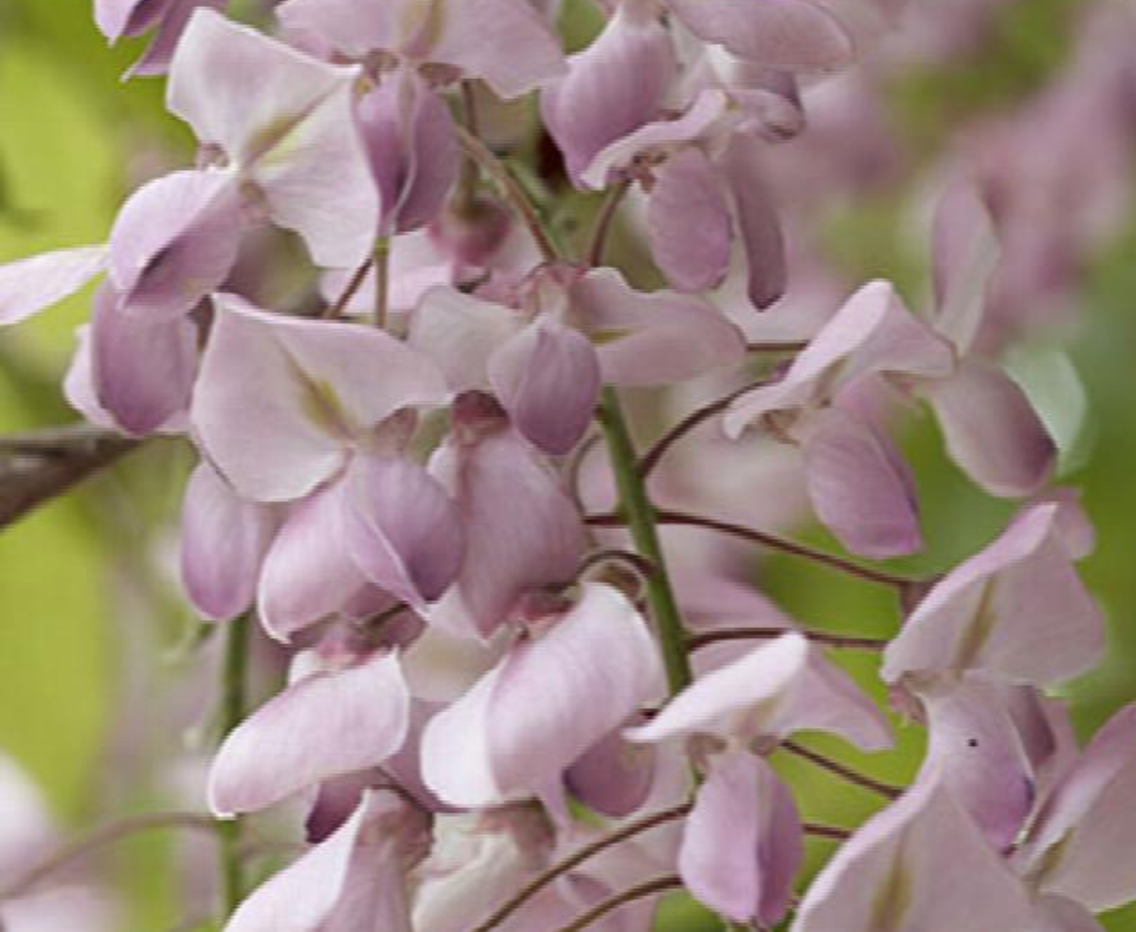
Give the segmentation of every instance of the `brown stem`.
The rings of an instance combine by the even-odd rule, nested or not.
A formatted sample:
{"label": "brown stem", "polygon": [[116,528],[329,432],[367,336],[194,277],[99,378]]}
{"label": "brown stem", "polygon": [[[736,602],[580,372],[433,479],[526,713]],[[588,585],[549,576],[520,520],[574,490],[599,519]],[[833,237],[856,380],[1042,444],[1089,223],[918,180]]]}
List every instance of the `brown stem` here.
{"label": "brown stem", "polygon": [[570,923],[559,928],[556,932],[580,932],[607,914],[631,902],[671,890],[683,887],[682,879],[676,875],[667,875],[643,883],[615,895],[601,902]]}
{"label": "brown stem", "polygon": [[855,785],[891,800],[896,799],[903,794],[903,789],[878,781],[851,768],[790,740],[780,742],[779,747],[789,753],[808,761],[818,767],[827,771],[851,784]]}
{"label": "brown stem", "polygon": [[768,380],[762,379],[743,386],[697,409],[678,422],[651,447],[641,458],[638,465],[639,474],[644,478],[648,477],[671,447],[699,425],[724,411],[738,397],[764,385],[768,384]]}
{"label": "brown stem", "polygon": [[78,424],[0,437],[0,528],[10,525],[40,504],[64,494],[81,481],[112,464],[136,448],[140,442],[100,428]]}
{"label": "brown stem", "polygon": [[614,219],[631,185],[630,180],[624,180],[617,183],[609,190],[596,218],[585,256],[587,264],[592,268],[602,265],[607,242]]}
{"label": "brown stem", "polygon": [[554,262],[560,258],[559,251],[548,235],[537,211],[529,196],[505,164],[476,136],[464,127],[455,124],[455,131],[464,153],[478,164],[496,183],[530,232],[546,262]]}
{"label": "brown stem", "polygon": [[884,650],[890,642],[886,639],[840,635],[811,629],[791,629],[771,627],[748,627],[715,630],[689,637],[687,644],[689,650],[695,651],[711,644],[728,641],[758,639],[775,639],[791,630],[795,630],[813,642],[837,648],[878,652]]}
{"label": "brown stem", "polygon": [[628,824],[616,831],[583,847],[551,867],[531,881],[498,908],[485,920],[475,928],[472,932],[489,932],[514,913],[538,892],[561,876],[602,851],[655,827],[685,817],[691,811],[692,803],[684,804],[646,816]]}
{"label": "brown stem", "polygon": [[160,812],[126,816],[100,827],[83,837],[73,841],[31,867],[0,893],[0,900],[13,898],[28,892],[50,875],[105,846],[119,841],[141,832],[158,829],[184,829],[215,833],[216,822],[210,815],[186,812]]}
{"label": "brown stem", "polygon": [[787,353],[800,352],[808,347],[808,341],[791,341],[781,342],[773,341],[771,342],[751,342],[747,343],[747,351],[751,353]]}
{"label": "brown stem", "polygon": [[357,294],[374,262],[373,258],[369,257],[355,270],[343,291],[332,305],[327,308],[322,315],[324,319],[334,320],[342,316],[353,297]]}
{"label": "brown stem", "polygon": [[809,836],[840,841],[844,841],[851,837],[852,832],[848,829],[814,823],[805,823],[803,826],[804,833]]}
{"label": "brown stem", "polygon": [[[661,510],[656,513],[657,522],[662,525],[697,527],[722,533],[829,567],[863,580],[896,588],[902,593],[922,584],[923,581],[864,566],[830,553],[814,549],[798,543],[747,527],[703,516],[668,510]],[[620,527],[626,525],[626,520],[621,514],[586,515],[585,521],[589,526],[604,527]]]}

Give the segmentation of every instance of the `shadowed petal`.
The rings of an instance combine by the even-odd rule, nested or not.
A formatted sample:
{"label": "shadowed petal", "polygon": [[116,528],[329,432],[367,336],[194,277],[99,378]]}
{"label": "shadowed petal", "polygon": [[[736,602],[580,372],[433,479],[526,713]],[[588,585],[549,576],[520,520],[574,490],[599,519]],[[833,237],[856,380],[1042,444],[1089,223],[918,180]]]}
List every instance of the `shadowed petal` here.
{"label": "shadowed petal", "polygon": [[180,171],[151,181],[134,193],[121,210],[111,234],[109,274],[127,309],[150,318],[172,318],[189,312],[204,296],[220,287],[236,261],[243,224],[236,178],[231,172]]}
{"label": "shadowed petal", "polygon": [[[544,90],[541,100],[541,111],[545,124],[564,156],[569,176],[577,186],[581,184],[579,176],[604,147],[634,131],[657,116],[664,94],[675,73],[676,65],[669,33],[655,20],[634,15],[629,4],[620,4],[601,33],[585,50],[569,58],[569,74]],[[603,106],[596,105],[602,98]]]}
{"label": "shadowed petal", "polygon": [[371,582],[412,606],[423,608],[425,602],[438,598],[457,576],[463,555],[463,533],[458,509],[439,482],[418,465],[403,458],[362,455],[354,460],[347,479],[345,524],[346,546],[352,560]]}
{"label": "shadowed petal", "polygon": [[99,403],[127,433],[142,436],[168,426],[172,420],[181,418],[188,408],[197,370],[197,327],[187,318],[148,320],[121,308],[120,297],[105,283],[95,295],[90,328],[91,375]]}
{"label": "shadowed petal", "polygon": [[759,921],[762,925],[773,926],[783,918],[792,893],[792,880],[803,858],[803,838],[799,817],[790,792],[763,760],[748,753],[735,752],[713,757],[706,780],[699,789],[694,806],[686,822],[679,858],[679,871],[688,889],[701,902],[737,922]]}
{"label": "shadowed petal", "polygon": [[716,170],[700,149],[688,148],[678,152],[655,171],[655,184],[650,193],[648,220],[652,256],[672,287],[682,292],[693,293],[715,288],[722,282],[729,268],[732,236],[731,220]]}
{"label": "shadowed petal", "polygon": [[206,461],[194,469],[186,488],[182,511],[181,570],[183,584],[192,603],[203,616],[212,620],[232,619],[249,607],[255,595],[261,563],[279,523],[276,513],[270,507],[242,500]]}
{"label": "shadowed petal", "polygon": [[1007,497],[1022,497],[1034,493],[1046,483],[1053,472],[1057,455],[1056,445],[1022,389],[996,365],[974,358],[967,358],[961,362],[957,372],[948,379],[927,383],[923,390],[936,414],[951,458],[981,487],[991,494]]}
{"label": "shadowed petal", "polygon": [[576,330],[550,320],[539,319],[502,345],[489,361],[489,379],[496,395],[519,431],[536,446],[549,453],[559,455],[569,452],[581,438],[591,422],[599,397],[602,379],[596,351],[586,337]]}
{"label": "shadowed petal", "polygon": [[799,431],[810,499],[818,517],[850,551],[876,560],[913,553],[923,547],[919,525],[918,504],[912,497],[909,477],[902,472],[897,451],[889,450],[890,440],[852,415],[832,407],[813,413],[802,425]]}

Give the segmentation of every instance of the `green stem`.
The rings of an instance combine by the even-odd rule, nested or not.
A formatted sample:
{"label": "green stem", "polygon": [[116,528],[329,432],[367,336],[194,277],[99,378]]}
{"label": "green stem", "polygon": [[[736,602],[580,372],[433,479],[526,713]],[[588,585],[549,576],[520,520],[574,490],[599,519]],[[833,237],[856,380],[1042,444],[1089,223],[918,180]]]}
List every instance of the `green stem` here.
{"label": "green stem", "polygon": [[647,601],[652,613],[660,639],[670,692],[672,696],[691,683],[692,675],[687,649],[686,634],[666,568],[657,531],[655,512],[638,467],[639,461],[616,390],[608,385],[603,391],[600,414],[610,461],[619,494],[620,501],[636,550],[656,567],[656,571],[645,580]]}
{"label": "green stem", "polygon": [[380,237],[377,241],[374,252],[375,288],[374,321],[376,326],[380,329],[385,329],[387,324],[389,301],[389,275],[390,241],[388,237]]}
{"label": "green stem", "polygon": [[[226,637],[222,674],[221,725],[222,739],[240,724],[245,715],[246,695],[246,679],[249,649],[249,619],[246,613],[229,622]],[[242,828],[239,818],[233,817],[217,824],[220,846],[220,883],[225,916],[231,916],[244,897],[243,865],[240,851]]]}

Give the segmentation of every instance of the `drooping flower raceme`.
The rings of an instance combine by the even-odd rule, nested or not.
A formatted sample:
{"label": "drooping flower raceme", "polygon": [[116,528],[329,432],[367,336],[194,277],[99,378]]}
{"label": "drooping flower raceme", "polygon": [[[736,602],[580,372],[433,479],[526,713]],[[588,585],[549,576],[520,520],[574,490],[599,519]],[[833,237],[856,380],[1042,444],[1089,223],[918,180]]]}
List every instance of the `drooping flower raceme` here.
{"label": "drooping flower raceme", "polygon": [[[622,0],[606,4],[594,38],[566,56],[559,32],[573,8],[524,0],[292,0],[243,10],[255,25],[238,25],[213,0],[98,1],[96,23],[110,40],[156,31],[135,75],[168,72],[166,106],[196,137],[198,158],[138,186],[99,246],[75,246],[0,266],[0,326],[16,325],[102,276],[64,388],[69,402],[95,427],[132,436],[173,435],[195,455],[180,511],[180,569],[186,597],[201,618],[227,629],[225,725],[199,794],[237,839],[245,815],[279,809],[296,834],[254,889],[245,844],[224,844],[221,872],[238,904],[216,923],[229,932],[550,932],[562,928],[649,932],[658,897],[680,886],[727,924],[810,932],[1088,932],[1097,913],[1136,898],[1133,712],[1125,708],[1083,745],[1074,738],[1067,701],[1050,694],[1100,661],[1104,622],[1075,565],[1092,549],[1092,530],[1072,491],[1049,487],[1062,465],[1042,411],[1003,368],[991,332],[1009,278],[998,249],[1014,205],[955,165],[935,213],[927,313],[913,314],[890,281],[855,284],[820,269],[814,208],[826,192],[795,192],[784,163],[808,143],[814,84],[855,59],[902,4],[761,0]],[[651,472],[676,442],[706,443],[696,426],[715,429],[744,456],[755,433],[797,464],[778,484],[756,480],[734,510],[792,488],[853,559],[736,522],[737,515],[683,513]],[[924,407],[934,412],[948,457],[987,495],[1025,501],[996,540],[930,578],[864,563],[909,554],[945,532],[922,518],[899,427]],[[896,591],[898,616],[880,618],[873,637],[806,626],[774,605],[754,567],[691,547],[669,525],[721,532]],[[928,736],[910,787],[891,786],[811,747],[817,731],[876,756],[893,747],[884,699]],[[791,754],[886,801],[860,826],[811,822],[816,802],[784,763]],[[0,888],[0,920],[20,932],[47,891]],[[690,397],[722,392],[675,425],[664,424],[657,392],[680,385]],[[250,677],[242,637],[277,678],[253,708],[236,709]],[[806,837],[842,843],[807,887],[800,881]],[[746,342],[752,329],[800,319],[807,341]],[[730,490],[708,455],[691,482]],[[835,651],[878,652],[850,676]]]}

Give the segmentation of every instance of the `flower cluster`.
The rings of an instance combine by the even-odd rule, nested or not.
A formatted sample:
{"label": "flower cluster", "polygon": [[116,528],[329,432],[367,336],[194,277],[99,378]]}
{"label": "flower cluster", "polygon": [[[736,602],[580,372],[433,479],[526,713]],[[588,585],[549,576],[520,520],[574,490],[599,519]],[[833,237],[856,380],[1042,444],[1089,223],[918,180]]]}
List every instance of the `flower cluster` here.
{"label": "flower cluster", "polygon": [[[802,340],[761,340],[792,312],[796,246],[778,203],[800,183],[778,150],[808,144],[806,94],[887,34],[891,3],[796,0],[616,0],[591,44],[566,57],[554,27],[559,10],[530,0],[284,0],[264,31],[227,19],[218,0],[97,0],[96,22],[109,39],[157,30],[135,74],[167,74],[167,106],[197,137],[197,163],[142,184],[123,205],[106,245],[70,248],[0,267],[0,322],[13,325],[101,278],[64,389],[91,424],[136,438],[183,436],[199,454],[181,510],[181,571],[186,595],[201,617],[235,627],[246,614],[291,652],[288,685],[229,731],[210,762],[207,795],[213,814],[229,820],[287,803],[303,809],[306,851],[247,895],[227,920],[227,932],[647,931],[659,896],[679,886],[736,928],[770,929],[792,916],[793,932],[1088,932],[1096,914],[1136,897],[1136,709],[1125,708],[1082,749],[1052,688],[1094,667],[1103,651],[1103,619],[1074,569],[1094,537],[1072,491],[1053,487],[1058,448],[1027,395],[995,356],[1013,331],[1011,295],[1048,287],[1031,278],[1050,234],[1076,252],[1074,231],[1041,229],[1038,188],[1070,188],[1060,156],[1038,155],[1040,181],[1005,176],[1008,156],[966,149],[937,199],[931,249],[935,295],[917,315],[892,283],[878,279],[825,304]],[[798,732],[828,732],[866,752],[890,748],[893,721],[824,650],[856,641],[798,626],[716,551],[659,536],[667,524],[689,525],[772,546],[896,590],[903,622],[894,638],[874,644],[893,710],[927,727],[926,759],[909,789],[882,786],[795,743]],[[899,417],[926,408],[937,418],[947,454],[982,491],[1021,503],[1008,528],[981,551],[935,579],[904,578],[860,562],[912,554],[924,545],[914,478],[893,437]],[[716,496],[715,462],[757,439],[787,460],[813,515],[854,558],[814,550],[743,525],[659,505],[667,490],[693,484]],[[478,113],[533,95],[564,195],[602,200],[587,249],[567,250],[539,187],[504,159]],[[772,755],[798,752],[888,797],[888,805],[855,831],[806,822]],[[621,391],[693,383],[729,387],[639,456],[627,425]],[[613,214],[633,204],[655,279],[604,263]],[[309,290],[267,308],[247,281],[276,275],[304,251]],[[795,894],[807,835],[843,844],[804,893]],[[1036,122],[1074,120],[1078,104],[1059,101],[1033,115]],[[668,453],[682,439],[704,458],[694,472]],[[770,489],[749,481],[731,515]],[[771,349],[779,360],[756,382],[754,358]],[[1026,146],[1007,128],[998,150]]]}

